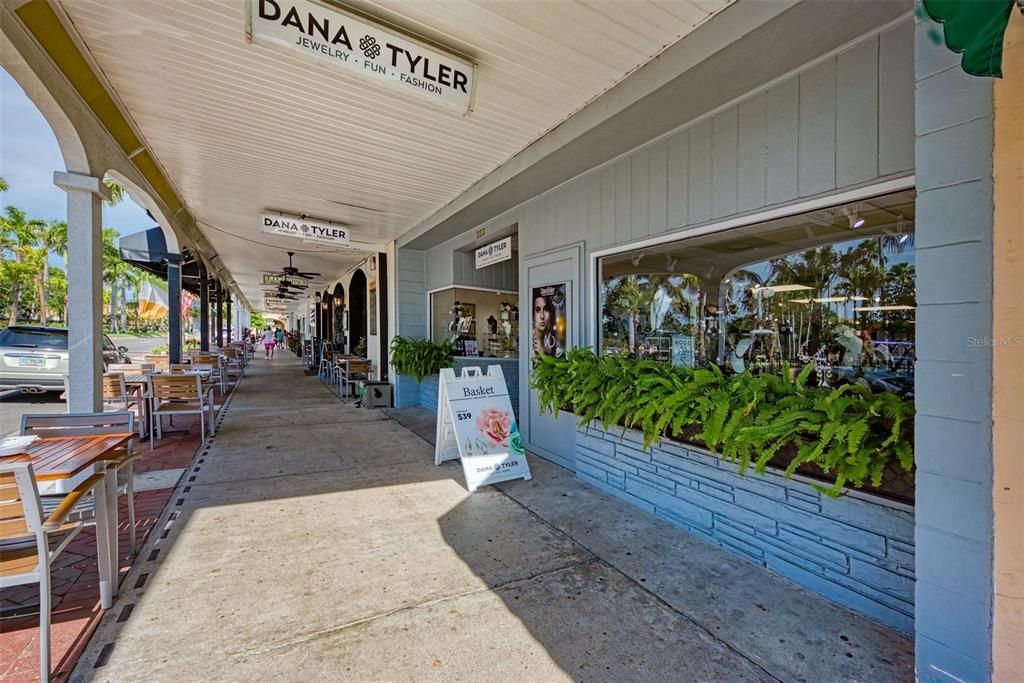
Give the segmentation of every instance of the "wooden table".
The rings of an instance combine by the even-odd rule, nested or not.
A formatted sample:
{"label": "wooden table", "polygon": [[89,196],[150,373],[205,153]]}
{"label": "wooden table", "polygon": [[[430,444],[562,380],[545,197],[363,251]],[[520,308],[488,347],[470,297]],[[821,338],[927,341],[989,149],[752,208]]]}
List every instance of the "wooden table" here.
{"label": "wooden table", "polygon": [[26,455],[30,460],[41,490],[47,493],[65,493],[73,489],[77,482],[99,470],[105,475],[104,484],[95,490],[96,504],[97,548],[101,604],[104,609],[110,609],[117,591],[118,570],[117,529],[117,474],[115,469],[106,467],[104,463],[110,460],[113,452],[126,446],[136,437],[135,433],[71,436],[41,436],[26,449]]}

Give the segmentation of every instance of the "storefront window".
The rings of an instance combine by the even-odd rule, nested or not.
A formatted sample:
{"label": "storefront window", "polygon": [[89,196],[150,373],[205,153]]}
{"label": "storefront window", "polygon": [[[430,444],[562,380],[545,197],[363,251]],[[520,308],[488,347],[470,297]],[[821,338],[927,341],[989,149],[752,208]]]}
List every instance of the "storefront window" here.
{"label": "storefront window", "polygon": [[494,292],[462,288],[449,288],[431,294],[431,338],[436,342],[450,340],[456,348],[456,355],[514,358],[518,356],[519,317],[518,296],[511,293]]}
{"label": "storefront window", "polygon": [[910,191],[606,257],[600,261],[601,289],[600,351],[688,366],[717,365],[728,373],[779,373],[785,363],[796,368],[815,363],[814,382],[825,387],[854,382],[907,397],[913,396],[914,378],[915,269],[914,264],[914,193]]}

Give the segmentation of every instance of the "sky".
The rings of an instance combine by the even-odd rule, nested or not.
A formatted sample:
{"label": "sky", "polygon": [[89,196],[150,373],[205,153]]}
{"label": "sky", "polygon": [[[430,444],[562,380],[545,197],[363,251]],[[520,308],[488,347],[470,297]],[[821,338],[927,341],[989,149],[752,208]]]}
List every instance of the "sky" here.
{"label": "sky", "polygon": [[[14,205],[26,211],[29,217],[49,221],[66,219],[66,194],[53,184],[53,172],[66,169],[55,137],[47,122],[11,76],[0,68],[0,174],[11,188],[0,195],[0,206]],[[103,206],[103,225],[117,230],[122,236],[150,228],[156,223],[128,196],[116,207]]]}

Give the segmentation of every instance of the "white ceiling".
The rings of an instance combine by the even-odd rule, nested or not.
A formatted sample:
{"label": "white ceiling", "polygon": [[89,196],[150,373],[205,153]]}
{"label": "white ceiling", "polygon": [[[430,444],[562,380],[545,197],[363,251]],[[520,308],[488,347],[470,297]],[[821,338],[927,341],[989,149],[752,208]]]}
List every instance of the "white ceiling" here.
{"label": "white ceiling", "polygon": [[297,268],[325,273],[324,282],[338,278],[365,254],[357,250],[333,250],[260,233],[258,215],[265,207],[349,224],[354,242],[382,244],[395,239],[724,7],[733,0],[641,0],[474,2],[459,0],[357,2],[354,8],[460,52],[478,64],[473,112],[464,117],[289,52],[246,43],[244,0],[74,0],[60,3],[86,47],[249,301],[256,307],[262,302],[260,270],[280,269],[287,261],[285,250],[295,251]]}

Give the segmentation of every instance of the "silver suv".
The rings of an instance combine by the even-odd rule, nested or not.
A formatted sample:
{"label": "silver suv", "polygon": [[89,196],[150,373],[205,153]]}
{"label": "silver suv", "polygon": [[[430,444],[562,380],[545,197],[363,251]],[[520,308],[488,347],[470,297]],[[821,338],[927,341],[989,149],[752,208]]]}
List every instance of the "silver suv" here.
{"label": "silver suv", "polygon": [[[68,333],[66,328],[54,328],[35,326],[16,325],[0,330],[0,390],[17,389],[30,393],[64,390],[64,377],[68,372]],[[107,336],[103,334],[103,355],[104,367],[111,363],[131,363],[126,347],[116,347]]]}

